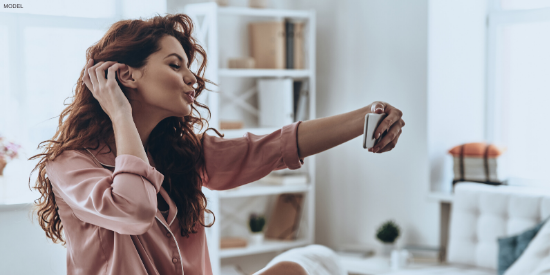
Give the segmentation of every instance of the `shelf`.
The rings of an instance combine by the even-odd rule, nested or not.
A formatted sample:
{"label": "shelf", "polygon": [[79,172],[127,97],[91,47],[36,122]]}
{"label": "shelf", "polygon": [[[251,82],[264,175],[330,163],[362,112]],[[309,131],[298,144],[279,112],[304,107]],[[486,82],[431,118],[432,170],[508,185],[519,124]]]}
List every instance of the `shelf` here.
{"label": "shelf", "polygon": [[221,15],[251,16],[276,17],[283,17],[304,18],[308,18],[311,14],[311,12],[306,10],[295,10],[273,9],[260,9],[244,7],[219,7],[217,12]]}
{"label": "shelf", "polygon": [[264,240],[264,243],[260,245],[252,245],[242,248],[236,248],[220,249],[220,258],[228,258],[249,255],[261,253],[273,252],[286,250],[291,248],[298,247],[310,244],[307,240],[286,241]]}
{"label": "shelf", "polygon": [[307,192],[309,189],[309,185],[298,185],[294,186],[290,185],[288,186],[245,186],[230,190],[220,191],[218,193],[220,198],[228,198],[245,197],[252,196],[273,195],[287,193],[294,193]]}
{"label": "shelf", "polygon": [[277,130],[282,129],[280,128],[243,128],[241,129],[234,129],[228,130],[230,129],[224,130],[219,130],[219,132],[225,135],[225,138],[234,138],[241,137],[248,132],[249,132],[256,135],[263,135],[272,133]]}
{"label": "shelf", "polygon": [[310,70],[281,69],[219,69],[219,76],[224,77],[292,77],[294,78],[309,77],[311,73]]}
{"label": "shelf", "polygon": [[450,193],[434,192],[432,192],[428,194],[427,197],[430,201],[439,202],[452,203],[453,201],[454,195]]}

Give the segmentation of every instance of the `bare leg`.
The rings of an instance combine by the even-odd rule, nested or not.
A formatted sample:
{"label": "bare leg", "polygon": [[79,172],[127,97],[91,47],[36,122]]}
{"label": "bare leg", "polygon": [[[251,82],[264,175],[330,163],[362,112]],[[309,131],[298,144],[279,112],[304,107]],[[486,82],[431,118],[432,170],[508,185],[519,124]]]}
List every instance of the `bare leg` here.
{"label": "bare leg", "polygon": [[308,275],[307,271],[301,266],[297,263],[288,261],[282,261],[272,266],[268,269],[257,275],[283,275],[281,274],[288,275]]}

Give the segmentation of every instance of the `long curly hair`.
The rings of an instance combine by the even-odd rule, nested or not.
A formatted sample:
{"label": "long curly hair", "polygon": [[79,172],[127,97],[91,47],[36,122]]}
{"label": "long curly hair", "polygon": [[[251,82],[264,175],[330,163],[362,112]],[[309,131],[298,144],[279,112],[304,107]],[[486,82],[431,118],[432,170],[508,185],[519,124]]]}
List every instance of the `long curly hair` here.
{"label": "long curly hair", "polygon": [[[152,131],[146,145],[153,159],[157,170],[164,175],[163,186],[178,208],[177,216],[181,229],[182,236],[188,237],[192,233],[196,233],[198,224],[208,228],[215,222],[205,225],[204,212],[214,215],[211,210],[206,209],[207,203],[206,198],[202,192],[202,179],[199,175],[204,167],[204,156],[200,140],[194,132],[195,124],[200,125],[200,131],[208,122],[195,107],[205,108],[211,117],[210,109],[196,100],[192,106],[191,115],[182,117],[169,117],[161,121]],[[51,140],[41,142],[38,147],[43,149],[43,153],[32,156],[29,160],[42,156],[40,161],[31,172],[31,176],[38,167],[39,174],[34,188],[41,193],[41,197],[35,200],[34,213],[47,236],[55,243],[67,244],[62,235],[63,227],[50,180],[46,175],[46,163],[54,159],[66,150],[97,149],[102,141],[112,151],[108,144],[115,140],[111,120],[94,97],[83,81],[85,70],[83,69],[77,82],[72,102],[60,114],[57,131]],[[195,92],[198,98],[204,89],[206,82],[216,85],[204,77],[207,59],[205,51],[192,36],[193,28],[192,20],[185,14],[170,14],[163,16],[157,15],[147,20],[121,20],[112,25],[102,39],[87,49],[86,60],[92,59],[96,62],[105,61],[115,61],[139,69],[146,65],[147,59],[150,55],[160,50],[160,40],[166,35],[171,35],[179,41],[186,53],[190,65],[195,61],[199,64],[198,71],[193,73],[197,81]],[[128,94],[124,86],[119,85],[128,99]],[[213,128],[207,128],[215,131],[220,136],[224,136]],[[192,116],[193,112],[197,113],[198,117]]]}

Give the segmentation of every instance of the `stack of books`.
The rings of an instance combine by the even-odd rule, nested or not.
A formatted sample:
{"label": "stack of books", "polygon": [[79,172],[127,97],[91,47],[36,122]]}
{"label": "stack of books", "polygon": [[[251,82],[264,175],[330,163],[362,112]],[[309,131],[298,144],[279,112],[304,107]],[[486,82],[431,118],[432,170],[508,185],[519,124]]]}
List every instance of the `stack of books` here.
{"label": "stack of books", "polygon": [[505,175],[503,170],[501,155],[504,153],[505,149],[494,145],[481,142],[464,144],[452,148],[449,152],[453,158],[453,168],[454,174],[453,185],[462,181],[468,181],[484,183],[495,185],[502,184],[505,180]]}

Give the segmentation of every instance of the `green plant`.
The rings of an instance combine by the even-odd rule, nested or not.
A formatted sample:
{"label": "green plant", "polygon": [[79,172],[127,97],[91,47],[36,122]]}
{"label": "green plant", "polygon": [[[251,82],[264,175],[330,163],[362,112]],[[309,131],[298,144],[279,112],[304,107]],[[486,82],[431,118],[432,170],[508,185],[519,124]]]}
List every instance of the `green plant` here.
{"label": "green plant", "polygon": [[392,243],[398,238],[400,234],[400,230],[398,225],[392,221],[387,221],[378,228],[376,236],[378,240],[379,240],[384,243]]}
{"label": "green plant", "polygon": [[264,216],[253,213],[252,215],[251,213],[249,220],[249,224],[250,228],[253,233],[261,232],[262,231],[265,224],[265,220]]}

